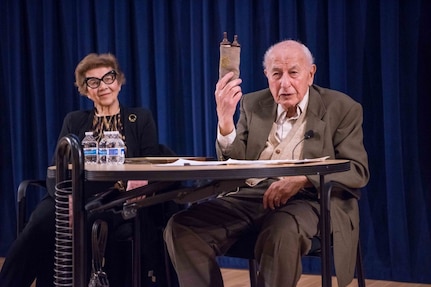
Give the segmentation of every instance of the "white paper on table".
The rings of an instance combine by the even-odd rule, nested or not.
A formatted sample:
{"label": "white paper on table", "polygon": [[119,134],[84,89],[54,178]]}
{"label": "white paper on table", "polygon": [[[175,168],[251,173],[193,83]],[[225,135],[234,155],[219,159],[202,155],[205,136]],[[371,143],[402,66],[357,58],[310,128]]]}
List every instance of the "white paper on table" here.
{"label": "white paper on table", "polygon": [[323,161],[329,158],[329,155],[324,157],[308,159],[294,160],[243,160],[229,159],[225,161],[201,161],[185,159],[181,158],[171,163],[161,164],[157,164],[157,166],[206,166],[227,165],[248,165],[253,164],[258,165],[262,165],[266,164],[267,165],[289,164],[295,163],[293,164],[305,163],[318,162]]}

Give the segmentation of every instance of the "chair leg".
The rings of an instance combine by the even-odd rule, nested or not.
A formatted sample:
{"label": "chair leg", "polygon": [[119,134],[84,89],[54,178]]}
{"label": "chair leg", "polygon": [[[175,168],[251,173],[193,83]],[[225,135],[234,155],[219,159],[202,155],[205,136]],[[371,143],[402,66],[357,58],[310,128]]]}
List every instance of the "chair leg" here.
{"label": "chair leg", "polygon": [[172,287],[171,274],[170,263],[170,259],[166,244],[167,243],[163,242],[164,250],[165,268],[167,283],[167,287]]}
{"label": "chair leg", "polygon": [[330,218],[330,198],[332,189],[332,185],[324,185],[324,175],[320,175],[320,215],[321,219],[320,221],[321,243],[321,253],[320,257],[321,261],[322,277],[322,287],[332,287],[331,258],[332,260],[331,254],[332,255],[330,243],[331,239],[330,238],[331,231]]}
{"label": "chair leg", "polygon": [[137,287],[141,286],[141,245],[140,238],[141,232],[140,217],[140,213],[138,209],[138,213],[134,219],[133,245],[132,246],[133,251],[132,258],[132,270],[133,286]]}
{"label": "chair leg", "polygon": [[250,287],[257,287],[257,276],[258,268],[257,261],[254,259],[249,259],[249,269],[250,283]]}
{"label": "chair leg", "polygon": [[360,243],[358,240],[357,252],[356,267],[357,278],[358,282],[358,287],[364,287],[366,286],[364,272],[362,262],[362,257]]}

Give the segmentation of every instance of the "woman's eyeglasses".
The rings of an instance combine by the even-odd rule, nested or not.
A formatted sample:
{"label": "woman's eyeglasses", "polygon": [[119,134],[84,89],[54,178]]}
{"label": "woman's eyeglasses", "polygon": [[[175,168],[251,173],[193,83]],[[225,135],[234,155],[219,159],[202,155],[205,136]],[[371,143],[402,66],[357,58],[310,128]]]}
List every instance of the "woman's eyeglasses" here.
{"label": "woman's eyeglasses", "polygon": [[116,79],[117,72],[114,70],[112,70],[104,75],[102,78],[90,77],[86,78],[84,81],[85,84],[89,87],[93,89],[95,89],[99,87],[102,80],[105,84],[109,85],[113,83]]}

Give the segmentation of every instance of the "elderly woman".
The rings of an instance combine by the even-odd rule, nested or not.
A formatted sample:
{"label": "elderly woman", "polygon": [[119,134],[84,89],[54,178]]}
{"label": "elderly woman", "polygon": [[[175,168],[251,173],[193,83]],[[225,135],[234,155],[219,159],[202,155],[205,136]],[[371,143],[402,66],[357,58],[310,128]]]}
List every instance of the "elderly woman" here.
{"label": "elderly woman", "polygon": [[[59,138],[71,133],[77,135],[81,141],[87,131],[93,131],[99,141],[104,131],[118,131],[126,145],[126,157],[133,157],[152,156],[160,154],[156,126],[150,111],[144,108],[128,108],[121,105],[118,98],[122,86],[125,82],[125,77],[119,66],[117,59],[112,54],[88,54],[77,66],[75,72],[75,84],[80,92],[94,103],[94,109],[74,111],[66,115]],[[55,219],[54,184],[53,179],[47,179],[48,194],[39,204],[33,212],[27,225],[11,247],[9,251],[0,274],[0,286],[29,286],[36,279],[37,286],[53,286],[54,278],[54,257]],[[119,244],[110,236],[106,253],[106,270],[112,286],[126,286],[125,278],[127,264],[122,263],[125,251],[121,252],[121,248],[113,248],[111,244]],[[123,221],[117,215],[109,214],[108,218],[110,226],[108,234],[113,235]],[[153,245],[158,243],[157,238],[150,238],[146,236],[146,241],[142,246],[148,250],[157,250]],[[151,220],[146,219],[146,234],[157,234],[157,230]],[[99,185],[91,188],[96,192],[106,189],[111,183],[96,183]],[[135,181],[128,183],[130,189],[146,183]],[[157,268],[143,264],[147,270],[143,270],[142,275]],[[152,273],[157,277],[157,270]],[[147,212],[146,216],[150,216]]]}

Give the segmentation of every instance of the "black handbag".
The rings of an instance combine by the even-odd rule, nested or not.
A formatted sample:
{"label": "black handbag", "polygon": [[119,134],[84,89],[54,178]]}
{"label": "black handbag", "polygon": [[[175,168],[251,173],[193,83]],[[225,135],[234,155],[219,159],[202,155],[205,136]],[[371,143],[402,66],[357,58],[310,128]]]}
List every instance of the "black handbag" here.
{"label": "black handbag", "polygon": [[92,230],[91,238],[92,244],[92,271],[88,287],[109,287],[109,283],[107,275],[103,270],[104,264],[104,255],[105,251],[108,232],[107,222],[99,219],[93,223]]}

